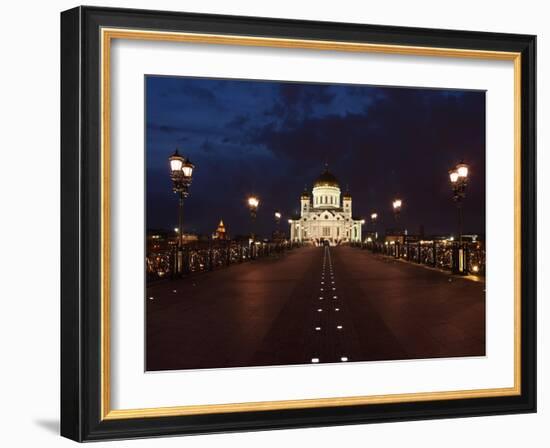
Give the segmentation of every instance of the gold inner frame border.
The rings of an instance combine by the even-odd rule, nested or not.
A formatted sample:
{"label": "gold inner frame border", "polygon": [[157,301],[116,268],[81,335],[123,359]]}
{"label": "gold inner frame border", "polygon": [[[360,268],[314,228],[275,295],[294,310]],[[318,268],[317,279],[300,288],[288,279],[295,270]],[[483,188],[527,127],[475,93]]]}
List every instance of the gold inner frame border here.
{"label": "gold inner frame border", "polygon": [[[521,53],[463,49],[362,43],[316,40],[272,38],[176,32],[165,32],[133,29],[101,28],[101,140],[101,315],[101,337],[100,341],[101,361],[101,403],[100,408],[102,420],[160,417],[275,410],[298,409],[359,405],[510,396],[521,394],[521,171]],[[126,409],[111,409],[110,326],[110,131],[111,122],[110,111],[110,83],[111,43],[113,39],[122,39],[263,47],[373,53],[513,61],[514,65],[514,281],[514,387],[498,388],[360,396],[270,401]]]}

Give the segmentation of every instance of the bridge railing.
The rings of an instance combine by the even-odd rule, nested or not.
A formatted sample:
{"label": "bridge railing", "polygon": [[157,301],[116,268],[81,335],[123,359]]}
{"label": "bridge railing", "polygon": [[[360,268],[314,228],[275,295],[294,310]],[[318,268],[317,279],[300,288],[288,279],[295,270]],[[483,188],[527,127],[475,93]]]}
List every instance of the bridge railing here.
{"label": "bridge railing", "polygon": [[409,242],[401,243],[397,241],[387,242],[377,242],[373,241],[358,243],[353,243],[352,246],[369,250],[374,253],[378,253],[382,255],[415,263],[422,264],[445,270],[448,270],[454,273],[466,274],[485,275],[485,245],[481,242],[463,242],[462,244],[457,241],[450,241],[446,240],[440,241],[427,241]]}
{"label": "bridge railing", "polygon": [[257,242],[250,244],[246,242],[226,241],[198,243],[186,245],[181,248],[172,248],[168,250],[148,253],[146,257],[146,273],[148,281],[184,276],[206,271],[210,271],[234,264],[240,263],[281,253],[299,246],[299,244],[286,241],[278,242]]}

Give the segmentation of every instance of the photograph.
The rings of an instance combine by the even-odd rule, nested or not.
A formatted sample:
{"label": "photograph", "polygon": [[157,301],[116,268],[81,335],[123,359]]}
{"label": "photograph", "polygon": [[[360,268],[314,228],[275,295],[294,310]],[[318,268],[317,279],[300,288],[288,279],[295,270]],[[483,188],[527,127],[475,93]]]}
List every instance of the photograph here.
{"label": "photograph", "polygon": [[145,261],[145,371],[235,368],[391,361],[486,356],[486,91],[424,87],[302,82],[286,80],[207,78],[147,74],[144,78],[145,100]]}

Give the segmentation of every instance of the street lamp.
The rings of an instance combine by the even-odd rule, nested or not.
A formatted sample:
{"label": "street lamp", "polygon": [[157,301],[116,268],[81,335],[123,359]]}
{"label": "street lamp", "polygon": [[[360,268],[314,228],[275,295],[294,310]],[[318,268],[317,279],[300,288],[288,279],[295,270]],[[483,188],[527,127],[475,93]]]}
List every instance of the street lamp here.
{"label": "street lamp", "polygon": [[183,205],[184,199],[188,196],[193,174],[194,166],[189,160],[179,154],[178,150],[176,149],[175,153],[169,157],[170,175],[173,186],[173,192],[179,195],[178,222],[178,247],[181,247],[183,236]]}
{"label": "street lamp", "polygon": [[399,220],[399,217],[402,205],[402,200],[400,199],[395,199],[392,203],[394,214],[396,222],[400,221]]}
{"label": "street lamp", "polygon": [[461,162],[454,167],[453,169],[449,170],[449,178],[453,194],[453,200],[457,206],[458,228],[459,243],[462,244],[462,203],[465,197],[465,192],[468,180],[469,166]]}
{"label": "street lamp", "polygon": [[459,273],[466,274],[467,272],[467,264],[465,258],[466,258],[462,239],[463,216],[462,207],[462,203],[465,197],[465,192],[468,180],[469,166],[461,162],[449,171],[449,177],[450,183],[453,193],[453,200],[456,204],[457,208],[458,232],[458,247],[457,256],[458,263],[453,268],[454,271]]}
{"label": "street lamp", "polygon": [[276,226],[275,231],[273,235],[272,239],[278,242],[285,238],[281,238],[280,225],[282,214],[279,210],[275,210],[274,213],[274,217]]}
{"label": "street lamp", "polygon": [[378,217],[378,214],[375,212],[373,212],[370,216],[372,224],[374,234],[375,232],[376,234],[376,225]]}
{"label": "street lamp", "polygon": [[247,200],[247,204],[249,209],[252,223],[252,229],[251,238],[253,242],[255,238],[254,232],[254,229],[257,212],[257,210],[259,206],[260,201],[258,197],[253,195],[250,195]]}

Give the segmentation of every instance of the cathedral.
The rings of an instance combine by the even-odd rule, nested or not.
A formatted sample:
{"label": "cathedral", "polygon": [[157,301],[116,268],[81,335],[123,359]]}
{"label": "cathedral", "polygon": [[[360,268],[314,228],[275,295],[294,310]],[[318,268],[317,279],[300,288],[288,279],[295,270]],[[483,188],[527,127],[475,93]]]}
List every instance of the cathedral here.
{"label": "cathedral", "polygon": [[324,172],[315,180],[311,194],[307,191],[303,192],[300,199],[301,206],[299,218],[289,220],[291,241],[298,242],[308,242],[316,245],[325,244],[336,245],[349,242],[361,242],[361,237],[363,220],[352,217],[352,196],[347,192],[342,195],[338,181],[334,175],[329,172],[327,167]]}

